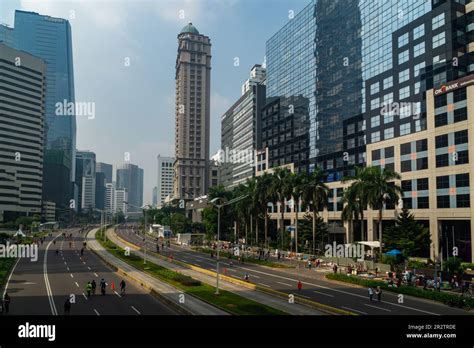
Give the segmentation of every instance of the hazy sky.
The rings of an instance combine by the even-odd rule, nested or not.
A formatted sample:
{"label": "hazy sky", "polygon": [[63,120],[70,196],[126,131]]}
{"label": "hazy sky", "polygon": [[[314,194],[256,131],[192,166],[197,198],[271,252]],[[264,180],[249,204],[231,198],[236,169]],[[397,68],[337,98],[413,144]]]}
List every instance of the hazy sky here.
{"label": "hazy sky", "polygon": [[[95,151],[98,161],[117,165],[123,163],[124,153],[129,152],[131,161],[145,170],[144,203],[151,203],[151,191],[157,180],[157,154],[174,156],[174,110],[175,88],[174,76],[177,47],[177,33],[191,20],[201,33],[210,37],[212,45],[211,100],[211,155],[220,148],[220,117],[240,96],[242,83],[248,78],[250,69],[254,64],[263,62],[265,54],[265,42],[288,21],[290,12],[296,13],[307,4],[305,0],[103,0],[0,0],[0,22],[13,26],[15,9],[29,10],[42,14],[69,19],[72,27],[76,102],[95,102],[95,119],[77,117],[77,149]],[[239,57],[240,65],[234,66],[234,57]]]}

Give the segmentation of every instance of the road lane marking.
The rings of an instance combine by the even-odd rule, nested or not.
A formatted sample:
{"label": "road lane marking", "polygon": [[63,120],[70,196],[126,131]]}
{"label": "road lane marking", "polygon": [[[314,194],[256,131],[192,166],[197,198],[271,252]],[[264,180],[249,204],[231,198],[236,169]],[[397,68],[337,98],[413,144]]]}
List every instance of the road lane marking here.
{"label": "road lane marking", "polygon": [[377,309],[384,311],[392,312],[391,311],[391,310],[375,306],[367,304],[364,305],[366,306]]}
{"label": "road lane marking", "polygon": [[87,296],[83,293],[82,294],[86,300],[88,300]]}
{"label": "road lane marking", "polygon": [[48,299],[52,313],[52,315],[56,315],[58,314],[53,298],[53,296],[47,272],[47,260],[48,252],[49,248],[55,239],[59,237],[59,235],[57,235],[54,239],[47,244],[44,254],[43,265],[43,273],[45,282],[46,292],[47,290]]}
{"label": "road lane marking", "polygon": [[67,271],[70,271],[70,269],[67,265]]}
{"label": "road lane marking", "polygon": [[64,261],[64,264],[67,265],[67,263],[68,262]]}
{"label": "road lane marking", "polygon": [[18,263],[20,260],[20,258],[18,258],[13,267],[7,280],[3,294],[2,299],[4,298],[7,291],[10,280]]}
{"label": "road lane marking", "polygon": [[123,297],[116,291],[113,292],[120,298]]}
{"label": "road lane marking", "polygon": [[141,314],[140,311],[139,311],[132,305],[131,307],[136,313],[140,315]]}
{"label": "road lane marking", "polygon": [[78,288],[79,286],[79,285],[76,281],[75,284]]}
{"label": "road lane marking", "polygon": [[100,316],[99,312],[95,309],[93,309],[97,316]]}
{"label": "road lane marking", "polygon": [[249,273],[249,276],[259,279],[262,278],[253,274]]}
{"label": "road lane marking", "polygon": [[308,298],[306,299],[311,299],[311,297],[299,294],[298,295],[299,297]]}
{"label": "road lane marking", "polygon": [[318,291],[313,290],[313,292],[318,294],[323,295],[330,297],[334,297],[334,295],[328,294]]}
{"label": "road lane marking", "polygon": [[272,287],[268,285],[263,283],[257,283],[257,284],[265,286],[270,288]]}
{"label": "road lane marking", "polygon": [[341,308],[351,311],[362,314],[367,315],[368,313],[353,309],[348,307],[342,306],[341,307]]}
{"label": "road lane marking", "polygon": [[293,287],[293,286],[287,283],[279,282],[277,280],[277,283],[285,286]]}
{"label": "road lane marking", "polygon": [[90,272],[91,268],[92,267],[87,266],[89,267],[87,267]]}
{"label": "road lane marking", "polygon": [[72,273],[70,274],[71,278],[75,278],[74,277]]}
{"label": "road lane marking", "polygon": [[[331,288],[324,286],[302,281],[302,284],[307,284],[319,288],[327,290],[341,293],[357,297],[366,299],[368,296],[364,296],[350,292],[342,290]],[[398,307],[428,314],[440,316],[440,314],[431,312],[424,310],[403,305],[387,302],[385,302],[386,304]],[[296,280],[291,278],[286,277],[257,270],[244,267],[239,267],[245,270],[267,275],[269,276],[296,282]]]}
{"label": "road lane marking", "polygon": [[95,277],[99,277],[97,273],[94,273]]}

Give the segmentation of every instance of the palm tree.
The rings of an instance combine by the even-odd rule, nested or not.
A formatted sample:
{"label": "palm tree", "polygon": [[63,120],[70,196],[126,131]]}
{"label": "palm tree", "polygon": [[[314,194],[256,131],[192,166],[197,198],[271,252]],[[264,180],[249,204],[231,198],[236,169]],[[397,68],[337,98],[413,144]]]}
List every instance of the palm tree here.
{"label": "palm tree", "polygon": [[315,167],[315,170],[306,176],[303,192],[304,192],[303,199],[313,212],[313,224],[312,228],[313,236],[313,255],[315,254],[316,234],[316,220],[319,209],[327,206],[329,189],[324,182],[326,176],[322,170],[318,167]]}
{"label": "palm tree", "polygon": [[354,220],[359,222],[359,217],[361,217],[362,225],[362,232],[363,230],[363,214],[364,208],[358,195],[357,188],[356,186],[351,186],[346,189],[344,193],[343,200],[344,206],[341,214],[341,218],[343,222],[349,222],[349,234],[348,238],[347,243],[352,243],[354,239]]}
{"label": "palm tree", "polygon": [[246,187],[244,184],[240,184],[233,189],[233,196],[234,198],[238,197],[245,196],[245,198],[235,203],[232,207],[234,214],[236,222],[237,231],[236,232],[237,236],[240,236],[240,228],[243,223],[247,231],[247,222],[246,218],[248,214],[248,209],[250,197],[247,194]]}
{"label": "palm tree", "polygon": [[290,178],[292,181],[291,185],[293,190],[292,194],[294,202],[295,212],[296,210],[295,223],[295,252],[298,253],[298,221],[299,205],[301,197],[304,195],[306,189],[307,175],[305,172],[303,172],[296,174],[292,174]]}
{"label": "palm tree", "polygon": [[389,169],[384,168],[382,169],[376,165],[372,167],[367,167],[367,180],[364,186],[366,196],[369,204],[373,210],[378,210],[378,224],[380,248],[380,253],[382,253],[382,214],[385,203],[389,200],[394,201],[398,201],[399,197],[403,195],[403,192],[400,186],[395,184],[393,180],[401,180],[401,175]]}
{"label": "palm tree", "polygon": [[280,203],[281,215],[281,226],[280,224],[281,236],[282,248],[283,250],[284,226],[285,200],[289,199],[292,193],[291,180],[290,181],[291,172],[286,168],[280,168],[275,169],[273,176],[272,185],[270,189],[271,193],[275,196]]}
{"label": "palm tree", "polygon": [[[368,167],[355,167],[355,175],[346,177],[342,181],[343,183],[349,181],[352,183],[346,190],[344,194],[343,200],[347,207],[343,218],[350,218],[350,220],[342,220],[351,222],[351,229],[353,226],[353,221],[352,217],[358,220],[359,216],[361,220],[361,234],[363,237],[364,231],[364,212],[368,204],[366,191],[365,187],[368,183],[370,181]],[[353,214],[350,213],[351,210]]]}
{"label": "palm tree", "polygon": [[272,186],[273,176],[265,172],[262,176],[257,177],[257,189],[258,203],[261,211],[264,215],[265,227],[265,237],[264,242],[266,247],[268,247],[268,218],[269,220],[268,211],[268,203],[272,202],[276,199],[272,194],[272,192],[268,189]]}
{"label": "palm tree", "polygon": [[257,179],[253,177],[247,180],[246,187],[247,193],[249,197],[249,204],[248,206],[250,218],[250,233],[252,233],[252,222],[253,216],[255,216],[256,224],[255,230],[256,242],[258,246],[258,214],[259,210],[258,201],[259,197],[258,196]]}

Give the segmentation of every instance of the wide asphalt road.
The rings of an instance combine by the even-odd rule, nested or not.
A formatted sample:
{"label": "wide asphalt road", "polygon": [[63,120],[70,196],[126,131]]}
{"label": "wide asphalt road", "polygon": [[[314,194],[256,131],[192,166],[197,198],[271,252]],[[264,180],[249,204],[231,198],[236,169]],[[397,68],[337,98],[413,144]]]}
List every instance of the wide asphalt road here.
{"label": "wide asphalt road", "polygon": [[[25,258],[19,258],[8,282],[6,289],[11,298],[10,311],[9,315],[64,315],[64,302],[73,295],[75,301],[72,305],[70,314],[75,315],[172,315],[177,313],[141,288],[126,280],[126,294],[121,297],[119,284],[122,278],[103,262],[91,251],[85,249],[82,258],[80,254],[86,232],[82,233],[79,228],[74,228],[60,231],[51,237],[46,237],[44,243],[39,246],[38,259],[35,263]],[[97,286],[96,294],[87,299],[85,288],[87,281],[96,280]],[[99,284],[102,277],[107,282],[106,296],[101,296]],[[61,235],[66,232],[66,238]]]}
{"label": "wide asphalt road", "polygon": [[[338,282],[330,281],[323,277],[325,273],[314,269],[310,270],[303,268],[279,269],[273,269],[249,263],[239,264],[234,260],[231,266],[229,260],[221,257],[220,267],[222,273],[225,269],[227,275],[242,279],[245,273],[249,274],[251,282],[286,293],[292,294],[334,307],[344,309],[360,315],[459,315],[470,314],[464,310],[447,306],[443,304],[409,296],[402,296],[386,291],[382,292],[382,302],[369,301],[367,289]],[[160,244],[160,254],[168,256],[172,255],[174,259],[206,269],[216,271],[216,259],[207,254],[199,252],[175,245],[163,250]],[[143,235],[136,234],[136,226],[134,230],[124,229],[117,229],[116,233],[122,238],[138,246],[143,247],[144,243]],[[146,249],[156,253],[156,242],[153,236],[147,236]],[[299,279],[302,283],[302,290],[298,292],[297,285]]]}

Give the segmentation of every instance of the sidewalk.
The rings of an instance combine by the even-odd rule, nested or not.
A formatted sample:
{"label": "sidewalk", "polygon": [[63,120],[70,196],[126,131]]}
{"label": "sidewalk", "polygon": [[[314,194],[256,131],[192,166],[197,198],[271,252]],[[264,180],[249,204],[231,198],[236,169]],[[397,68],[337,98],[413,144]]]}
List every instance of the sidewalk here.
{"label": "sidewalk", "polygon": [[[239,285],[226,281],[223,276],[220,280],[220,288],[231,292],[246,298],[266,305],[285,312],[292,315],[325,315],[327,314],[309,307],[296,303],[291,304],[286,300],[273,296]],[[182,266],[174,262],[169,262],[155,256],[148,252],[146,256],[148,261],[174,271],[187,275],[206,284],[215,285],[216,281],[214,274],[210,275]],[[118,246],[122,248],[129,247],[131,252],[143,258],[144,254],[138,247],[125,243],[120,239],[117,236],[112,229],[107,229],[107,237]]]}
{"label": "sidewalk", "polygon": [[179,295],[183,292],[145,273],[141,272],[107,252],[95,238],[95,234],[98,229],[93,229],[87,234],[86,238],[88,247],[98,255],[101,259],[114,268],[120,273],[125,275],[143,287],[149,289],[151,294],[158,297],[171,307],[181,314],[204,315],[228,315],[230,314],[192,296],[186,296],[186,300],[184,304],[179,303]]}

